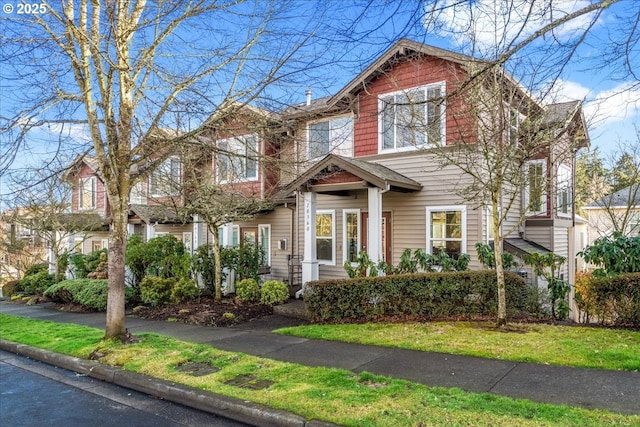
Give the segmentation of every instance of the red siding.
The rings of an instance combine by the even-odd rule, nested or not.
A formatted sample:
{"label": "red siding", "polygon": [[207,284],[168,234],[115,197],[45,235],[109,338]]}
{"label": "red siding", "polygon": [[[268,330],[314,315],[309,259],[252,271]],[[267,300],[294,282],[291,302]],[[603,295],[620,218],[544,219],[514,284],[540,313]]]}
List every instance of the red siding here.
{"label": "red siding", "polygon": [[[94,212],[106,217],[109,214],[110,210],[104,184],[103,182],[88,165],[82,162],[74,178],[72,197],[72,212]],[[94,209],[89,210],[85,209],[80,209],[79,205],[80,199],[81,183],[81,179],[88,178],[91,177],[96,177],[96,186],[95,205]]]}
{"label": "red siding", "polygon": [[[385,93],[393,92],[423,85],[445,81],[447,94],[453,92],[463,79],[464,73],[457,64],[433,57],[425,56],[418,58],[402,61],[393,68],[382,74],[367,85],[366,91],[361,91],[359,95],[359,118],[354,127],[354,156],[374,155],[378,153],[378,96]],[[468,118],[463,114],[462,101],[458,96],[447,99],[446,104],[446,143],[450,144],[459,139],[463,133],[466,141],[473,141]]]}

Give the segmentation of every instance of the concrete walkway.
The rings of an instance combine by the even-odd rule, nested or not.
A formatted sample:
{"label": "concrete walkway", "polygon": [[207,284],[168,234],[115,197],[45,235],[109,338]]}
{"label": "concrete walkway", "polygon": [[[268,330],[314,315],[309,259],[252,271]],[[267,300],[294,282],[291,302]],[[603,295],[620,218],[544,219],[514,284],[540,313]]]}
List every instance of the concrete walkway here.
{"label": "concrete walkway", "polygon": [[[301,324],[303,320],[277,315],[273,315],[258,320],[227,328],[204,327],[171,322],[160,322],[127,317],[127,327],[131,333],[153,332],[170,336],[186,341],[207,344],[220,349],[245,353],[272,359],[308,365],[340,368],[358,372],[365,371],[376,374],[405,379],[430,386],[456,387],[473,392],[483,392],[541,402],[607,410],[628,414],[640,414],[640,372],[625,372],[552,366],[381,347],[284,336],[272,333],[276,328]],[[61,322],[74,323],[101,328],[105,326],[105,314],[67,313],[53,310],[51,305],[26,306],[1,302],[0,309],[2,313]]]}

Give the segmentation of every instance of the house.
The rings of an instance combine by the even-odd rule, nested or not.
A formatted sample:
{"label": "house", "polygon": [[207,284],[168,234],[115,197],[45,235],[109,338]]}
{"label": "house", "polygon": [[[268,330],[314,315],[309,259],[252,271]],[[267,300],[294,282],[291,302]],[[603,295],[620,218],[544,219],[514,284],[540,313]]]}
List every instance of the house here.
{"label": "house", "polygon": [[610,235],[614,232],[620,232],[625,235],[631,237],[640,236],[640,185],[636,184],[622,189],[605,196],[586,205],[582,208],[586,213],[589,224],[588,230],[588,243],[591,243],[598,238]]}
{"label": "house", "polygon": [[0,214],[0,287],[5,281],[21,279],[26,269],[33,265],[47,262],[47,256],[46,243],[36,231],[32,227],[30,223],[31,216],[26,208],[18,208],[11,210],[6,210]]}
{"label": "house", "polygon": [[[196,171],[200,185],[213,183],[229,195],[236,194],[271,203],[251,219],[231,219],[219,229],[220,244],[228,246],[252,243],[263,247],[270,270],[267,277],[286,281],[295,291],[310,280],[345,277],[344,262],[352,262],[365,250],[372,260],[397,264],[405,248],[421,248],[431,253],[442,250],[454,258],[464,253],[471,255],[471,268],[482,268],[474,250],[477,242],[492,243],[494,231],[489,219],[491,212],[482,201],[467,201],[455,189],[468,178],[457,165],[442,165],[436,149],[455,147],[463,138],[471,148],[480,136],[478,121],[466,112],[476,102],[461,90],[469,71],[484,64],[470,57],[403,39],[396,43],[334,95],[314,100],[309,90],[305,102],[272,114],[253,107],[239,108],[201,136],[212,150],[186,169]],[[541,105],[512,78],[502,71],[498,83],[509,88],[510,97],[498,100],[504,128],[495,134],[496,141],[518,145],[521,132],[545,135],[545,144],[530,156],[519,171],[520,180],[527,183],[510,202],[512,208],[503,225],[504,249],[520,256],[535,251],[552,251],[569,259],[563,274],[571,283],[575,262],[575,213],[572,205],[575,151],[588,145],[588,135],[580,102]],[[182,224],[168,213],[157,198],[174,193],[169,181],[163,184],[159,175],[185,179],[179,158],[170,158],[156,177],[139,186],[131,200],[131,232],[141,232],[148,238],[166,232],[180,236],[194,248],[214,240],[201,218],[194,217],[191,224]],[[97,172],[86,155],[79,161],[73,175],[78,193],[73,209],[94,209],[108,220],[108,208]],[[479,118],[496,112],[486,107]],[[186,203],[193,194],[183,194]]]}
{"label": "house", "polygon": [[[287,108],[280,113],[281,127],[259,137],[257,144],[268,144],[268,138],[277,138],[281,183],[275,196],[280,202],[271,211],[258,216],[252,221],[229,224],[225,227],[244,238],[257,235],[267,242],[272,277],[293,280],[292,260],[300,260],[301,284],[317,279],[345,277],[343,263],[354,261],[360,251],[366,251],[372,260],[396,264],[405,248],[421,248],[431,253],[442,250],[454,257],[464,253],[472,255],[471,268],[481,268],[475,253],[475,242],[490,242],[493,230],[488,221],[489,211],[466,201],[455,192],[454,184],[466,179],[460,169],[453,166],[442,167],[431,147],[453,146],[462,134],[474,136],[474,122],[463,114],[468,101],[456,89],[464,78],[468,65],[479,63],[472,58],[407,40],[400,40],[335,95],[315,100],[307,92],[307,102]],[[507,76],[504,83],[516,87],[518,104],[504,106],[511,114],[504,137],[515,143],[518,125],[526,122],[528,113],[542,118],[539,125],[552,131],[549,143],[524,165],[522,172],[528,184],[516,202],[518,207],[504,225],[506,234],[523,214],[526,220],[505,240],[505,249],[518,255],[537,250],[552,251],[570,259],[562,274],[571,281],[575,258],[573,195],[574,158],[576,150],[588,145],[588,136],[580,102],[572,102],[543,106],[534,101],[523,88]],[[259,173],[244,179],[258,185],[264,184]]]}

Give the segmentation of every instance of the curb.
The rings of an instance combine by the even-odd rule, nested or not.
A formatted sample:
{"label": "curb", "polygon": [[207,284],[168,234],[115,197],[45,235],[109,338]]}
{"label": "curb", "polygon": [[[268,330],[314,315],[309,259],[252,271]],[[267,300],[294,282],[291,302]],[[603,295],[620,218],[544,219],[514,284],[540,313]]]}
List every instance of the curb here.
{"label": "curb", "polygon": [[315,420],[307,420],[302,416],[256,403],[197,389],[141,374],[101,364],[97,362],[60,354],[30,346],[0,339],[0,349],[7,351],[91,377],[103,381],[127,388],[199,410],[255,426],[300,427],[338,427],[338,424]]}

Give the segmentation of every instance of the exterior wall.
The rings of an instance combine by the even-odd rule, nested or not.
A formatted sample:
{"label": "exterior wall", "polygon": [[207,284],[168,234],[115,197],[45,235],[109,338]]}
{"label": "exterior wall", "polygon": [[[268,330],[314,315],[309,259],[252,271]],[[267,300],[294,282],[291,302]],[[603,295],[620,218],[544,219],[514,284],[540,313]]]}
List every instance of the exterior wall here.
{"label": "exterior wall", "polygon": [[[103,217],[109,216],[110,210],[108,204],[108,200],[103,181],[102,181],[88,165],[82,162],[78,171],[74,178],[72,197],[72,203],[71,208],[73,213],[96,213]],[[92,209],[80,209],[80,202],[81,179],[87,178],[95,176],[96,180],[95,207]]]}
{"label": "exterior wall", "polygon": [[[359,94],[359,118],[354,125],[354,157],[378,154],[378,122],[379,118],[378,109],[378,97],[382,94],[438,82],[446,82],[446,92],[450,94],[465,77],[459,66],[441,59],[427,56],[422,57],[400,62],[391,70],[371,82],[366,89]],[[462,103],[458,97],[453,97],[447,100],[446,109],[446,144],[453,143],[463,131],[471,134],[467,128],[468,120],[461,115]]]}
{"label": "exterior wall", "polygon": [[543,226],[537,227],[527,226],[525,233],[525,239],[533,241],[549,249],[553,249],[553,227],[547,227]]}

